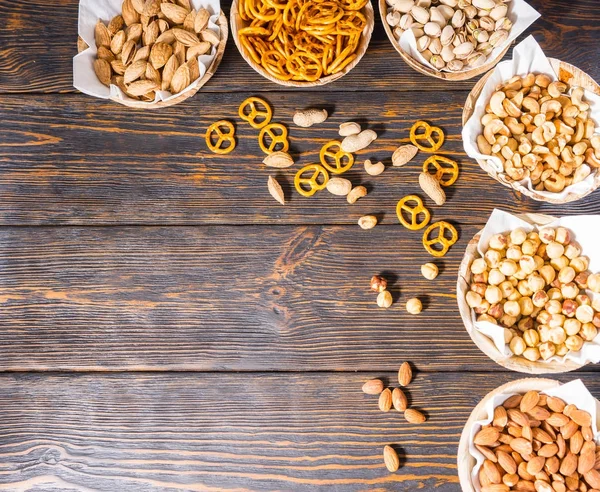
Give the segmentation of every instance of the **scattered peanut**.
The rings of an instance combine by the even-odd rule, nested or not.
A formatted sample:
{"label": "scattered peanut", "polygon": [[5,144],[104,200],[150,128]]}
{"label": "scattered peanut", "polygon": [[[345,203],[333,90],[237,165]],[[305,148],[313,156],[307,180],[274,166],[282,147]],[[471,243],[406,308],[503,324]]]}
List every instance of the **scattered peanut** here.
{"label": "scattered peanut", "polygon": [[374,165],[371,160],[367,159],[366,161],[365,159],[364,166],[365,170],[368,174],[372,176],[376,176],[381,174],[384,172],[385,168],[384,164],[382,162],[378,162]]}
{"label": "scattered peanut", "polygon": [[439,271],[438,266],[433,263],[427,263],[421,266],[421,272],[422,274],[426,279],[431,280],[435,279],[438,275]]}
{"label": "scattered peanut", "polygon": [[374,228],[377,224],[378,222],[376,217],[372,215],[365,215],[358,219],[358,224],[362,229],[366,230]]}
{"label": "scattered peanut", "polygon": [[316,124],[324,122],[327,118],[328,114],[327,110],[323,109],[310,109],[303,111],[298,111],[294,114],[293,119],[294,124],[300,127],[307,128],[312,126]]}
{"label": "scattered peanut", "polygon": [[407,312],[414,315],[421,313],[422,309],[422,305],[421,301],[417,298],[412,298],[407,301],[406,308]]}
{"label": "scattered peanut", "polygon": [[282,205],[285,205],[285,200],[283,191],[281,186],[277,180],[271,176],[269,176],[268,181],[268,190],[272,197]]}
{"label": "scattered peanut", "polygon": [[354,204],[358,199],[363,197],[367,195],[367,191],[366,187],[362,186],[358,186],[353,188],[347,196],[347,200],[349,204]]}
{"label": "scattered peanut", "polygon": [[334,195],[341,196],[347,196],[352,189],[352,183],[348,179],[337,177],[332,177],[327,183],[326,187],[329,192]]}
{"label": "scattered peanut", "polygon": [[392,305],[393,301],[393,300],[392,296],[390,292],[386,290],[382,290],[378,295],[377,300],[377,305],[382,308],[388,308]]}
{"label": "scattered peanut", "polygon": [[407,144],[399,147],[395,150],[392,156],[392,162],[393,166],[398,167],[403,166],[414,158],[418,151],[417,147],[411,144]]}
{"label": "scattered peanut", "polygon": [[342,151],[352,153],[367,148],[372,142],[376,140],[377,134],[372,130],[368,129],[362,131],[358,134],[346,136],[342,141],[341,146]]}
{"label": "scattered peanut", "polygon": [[361,132],[361,128],[359,124],[354,122],[346,122],[339,125],[339,135],[344,137],[352,135],[356,135]]}
{"label": "scattered peanut", "polygon": [[439,206],[443,205],[446,201],[446,197],[445,193],[440,184],[434,176],[428,173],[423,172],[419,174],[419,184],[422,190]]}

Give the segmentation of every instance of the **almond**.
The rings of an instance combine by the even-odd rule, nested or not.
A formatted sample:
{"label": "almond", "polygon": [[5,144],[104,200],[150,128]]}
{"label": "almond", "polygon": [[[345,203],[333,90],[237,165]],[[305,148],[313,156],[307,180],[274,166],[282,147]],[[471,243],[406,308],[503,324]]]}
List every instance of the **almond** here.
{"label": "almond", "polygon": [[577,431],[580,427],[572,420],[570,420],[567,424],[561,427],[560,430],[562,437],[566,440],[570,439]]}
{"label": "almond", "polygon": [[596,447],[595,443],[591,442],[585,442],[581,449],[577,470],[579,474],[584,474],[590,471],[594,468],[595,462],[595,451]]}
{"label": "almond", "polygon": [[122,50],[123,46],[127,39],[125,31],[121,30],[114,35],[111,41],[110,46],[111,51],[116,55],[120,54]]}
{"label": "almond", "polygon": [[281,186],[277,180],[271,176],[269,176],[268,181],[268,190],[272,197],[278,202],[282,205],[285,205],[285,200],[283,191]]}
{"label": "almond", "polygon": [[158,85],[154,82],[149,80],[138,80],[127,86],[127,92],[133,96],[142,96],[150,92],[154,91],[158,89]]}
{"label": "almond", "polygon": [[145,74],[147,62],[143,60],[140,60],[133,63],[127,67],[124,73],[124,80],[125,84],[129,84],[134,81],[138,79]]}
{"label": "almond", "polygon": [[561,465],[559,470],[562,475],[566,476],[570,476],[576,472],[578,464],[578,457],[569,451],[562,461]]}
{"label": "almond", "polygon": [[122,63],[127,66],[131,63],[136,53],[137,49],[136,43],[132,40],[127,40],[124,44],[120,54]]}
{"label": "almond", "polygon": [[407,362],[403,362],[399,370],[398,375],[398,381],[400,385],[405,387],[409,385],[412,380],[412,370],[410,364]]}
{"label": "almond", "polygon": [[475,444],[476,449],[486,458],[490,460],[495,463],[500,461],[499,460],[495,453],[489,448],[484,446],[476,445]]}
{"label": "almond", "polygon": [[197,58],[195,57],[191,57],[186,63],[189,69],[191,82],[196,81],[200,76],[200,70]]}
{"label": "almond", "polygon": [[519,406],[522,398],[522,395],[517,394],[510,397],[504,402],[502,406],[508,410],[509,409],[515,408]]}
{"label": "almond", "polygon": [[594,489],[599,489],[600,491],[600,472],[597,470],[591,470],[585,473],[584,474],[584,478],[588,485]]}
{"label": "almond", "polygon": [[136,43],[139,42],[143,34],[143,29],[141,24],[139,23],[135,23],[137,24],[133,24],[127,28],[125,32],[126,34],[126,39],[127,41],[132,40],[136,42]]}
{"label": "almond", "polygon": [[176,39],[174,34],[172,30],[168,30],[160,34],[156,40],[157,43],[160,42],[168,44],[172,44],[174,43]]}
{"label": "almond", "polygon": [[492,483],[497,484],[501,483],[502,478],[500,473],[495,463],[487,459],[483,463],[483,468],[488,478]]}
{"label": "almond", "polygon": [[497,454],[498,463],[508,474],[513,474],[517,472],[517,464],[512,456],[507,453],[508,452],[498,451]]}
{"label": "almond", "polygon": [[538,455],[547,458],[551,457],[557,454],[558,450],[558,446],[553,443],[549,443],[551,444],[546,444],[544,445],[537,451]]}
{"label": "almond", "polygon": [[110,34],[114,36],[114,35],[124,27],[124,20],[122,16],[123,15],[117,15],[112,18],[110,22],[108,23],[107,28]]}
{"label": "almond", "polygon": [[571,420],[567,416],[561,413],[552,413],[548,419],[546,419],[546,422],[555,427],[561,427],[567,424]]}
{"label": "almond", "polygon": [[106,86],[110,86],[110,84],[112,73],[111,64],[107,60],[103,59],[95,59],[93,65],[95,73],[101,83]]}
{"label": "almond", "polygon": [[392,392],[392,402],[393,406],[396,410],[400,412],[404,412],[407,408],[407,400],[406,396],[403,391],[399,388],[395,388]]}
{"label": "almond", "polygon": [[195,20],[197,13],[195,9],[193,9],[189,11],[189,12],[186,16],[183,22],[183,28],[186,30],[190,32],[194,32],[194,26]]}
{"label": "almond", "polygon": [[151,47],[149,46],[145,46],[136,51],[136,52],[133,58],[132,62],[137,62],[135,61],[142,60],[147,61],[149,58],[150,51]]}
{"label": "almond", "polygon": [[480,430],[474,437],[474,443],[478,445],[485,446],[489,446],[495,443],[498,439],[500,435],[500,431],[494,427],[485,427]]}
{"label": "almond", "polygon": [[509,409],[507,412],[509,420],[513,421],[521,427],[529,425],[529,419],[525,414],[518,410],[514,408],[513,409]]}
{"label": "almond", "polygon": [[569,416],[577,425],[582,426],[591,426],[591,416],[589,412],[582,410],[576,409],[570,412]]}
{"label": "almond", "polygon": [[179,67],[179,62],[175,54],[171,56],[165,65],[162,72],[162,76],[161,89],[164,90],[168,90],[172,80],[175,73]]}
{"label": "almond", "polygon": [[154,68],[159,69],[163,67],[167,62],[171,56],[173,52],[173,48],[169,44],[156,42],[151,49],[149,58],[150,62]]}
{"label": "almond", "polygon": [[98,20],[95,26],[94,34],[96,46],[99,47],[101,46],[110,47],[111,41],[111,35],[106,25],[100,20]]}
{"label": "almond", "polygon": [[409,408],[404,412],[404,416],[406,420],[410,423],[415,424],[420,424],[426,421],[426,418],[424,414],[419,411],[415,409],[411,409]]}
{"label": "almond", "polygon": [[153,67],[150,63],[146,63],[146,65],[145,78],[154,82],[159,86],[161,85],[161,76],[159,71]]}
{"label": "almond", "polygon": [[[280,151],[276,151],[266,156],[263,160],[263,162],[266,166],[276,168],[288,168],[294,164],[293,158],[286,152]],[[382,387],[383,389],[383,382]]]}
{"label": "almond", "polygon": [[161,6],[160,0],[147,0],[144,4],[143,10],[142,14],[152,17],[158,15],[161,11],[161,9],[160,4]]}
{"label": "almond", "polygon": [[538,392],[533,390],[526,392],[522,399],[519,406],[521,412],[527,412],[535,407],[539,403],[540,396]]}
{"label": "almond", "polygon": [[196,35],[185,30],[180,28],[173,28],[172,31],[177,41],[183,44],[184,46],[189,47],[199,43],[200,41]]}
{"label": "almond", "polygon": [[391,446],[387,445],[384,448],[383,456],[385,465],[389,472],[393,473],[399,469],[400,463],[398,454]]}
{"label": "almond", "polygon": [[189,12],[190,11],[178,5],[169,3],[160,3],[160,9],[167,19],[171,21],[174,24],[183,24]]}
{"label": "almond", "polygon": [[545,458],[540,456],[536,456],[531,459],[527,464],[527,472],[531,474],[531,475],[535,475],[540,472],[541,472],[544,467],[545,463]]}
{"label": "almond", "polygon": [[114,72],[119,75],[124,75],[125,71],[126,71],[126,67],[121,60],[117,59],[110,61],[110,63],[111,67]]}
{"label": "almond", "polygon": [[547,405],[553,412],[562,413],[566,405],[566,403],[561,399],[557,397],[553,397],[549,396],[547,398]]}
{"label": "almond", "polygon": [[122,14],[124,22],[128,26],[139,22],[139,13],[135,9],[132,4],[132,0],[124,0],[122,7]]}
{"label": "almond", "polygon": [[582,448],[584,441],[582,433],[578,430],[570,439],[569,444],[569,448],[571,453],[575,454],[579,454]]}
{"label": "almond", "polygon": [[158,37],[160,33],[160,29],[157,22],[153,21],[153,22],[149,23],[147,27],[144,29],[143,36],[143,41],[145,45],[151,45],[157,42]]}
{"label": "almond", "polygon": [[212,30],[207,28],[200,32],[199,34],[200,40],[208,42],[212,44],[210,45],[218,45],[220,41],[220,39],[219,35]]}
{"label": "almond", "polygon": [[188,48],[186,52],[186,60],[192,59],[210,52],[211,48],[211,43],[204,41]]}
{"label": "almond", "polygon": [[392,393],[390,389],[386,388],[380,393],[378,403],[379,409],[383,412],[389,412],[392,406]]}
{"label": "almond", "polygon": [[199,33],[207,28],[210,18],[210,14],[208,10],[201,7],[197,12],[195,17],[194,24],[194,32]]}
{"label": "almond", "polygon": [[522,455],[528,455],[533,452],[532,443],[524,438],[514,438],[509,444],[512,449]]}
{"label": "almond", "polygon": [[363,384],[362,389],[364,393],[372,395],[380,394],[384,390],[384,386],[383,382],[379,379],[371,379]]}
{"label": "almond", "polygon": [[171,82],[171,92],[175,94],[180,92],[184,90],[191,82],[190,75],[190,71],[188,65],[181,65],[177,70],[174,75]]}
{"label": "almond", "polygon": [[398,167],[403,166],[414,158],[418,151],[418,148],[413,145],[409,144],[398,147],[394,152],[392,156],[392,162],[393,166]]}
{"label": "almond", "polygon": [[488,484],[490,485],[482,486],[481,491],[482,492],[508,492],[511,490],[510,489],[507,485],[503,484]]}
{"label": "almond", "polygon": [[581,428],[582,435],[585,441],[592,441],[594,435],[591,426],[585,426]]}
{"label": "almond", "polygon": [[506,426],[508,422],[507,412],[505,408],[503,406],[499,406],[494,409],[494,413],[493,424],[495,426],[501,427],[502,428]]}
{"label": "almond", "polygon": [[532,434],[533,438],[539,441],[544,444],[550,444],[554,442],[554,440],[551,435],[547,432],[539,428],[533,428],[532,430]]}
{"label": "almond", "polygon": [[543,421],[550,417],[551,414],[548,410],[544,408],[539,406],[536,406],[525,413],[529,414],[535,420]]}

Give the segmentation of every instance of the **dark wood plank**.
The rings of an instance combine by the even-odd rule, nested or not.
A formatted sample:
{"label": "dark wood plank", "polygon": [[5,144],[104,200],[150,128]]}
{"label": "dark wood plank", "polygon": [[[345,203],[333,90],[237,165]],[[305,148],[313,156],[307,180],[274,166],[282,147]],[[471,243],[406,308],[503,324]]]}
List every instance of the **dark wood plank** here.
{"label": "dark wood plank", "polygon": [[[378,410],[376,397],[364,395],[359,388],[372,374],[165,374],[58,376],[26,375],[0,375],[0,433],[0,490],[27,490],[46,491],[99,490],[139,491],[312,490],[354,491],[373,490],[458,492],[456,454],[460,433],[473,407],[489,390],[518,377],[514,374],[418,374],[408,391],[413,405],[425,409],[430,419],[420,426],[408,424],[396,411],[385,414]],[[383,466],[382,447],[393,443],[401,452],[402,468],[392,475]],[[592,393],[600,397],[600,381],[593,375],[579,374]],[[567,375],[556,378],[566,382],[577,377]],[[384,373],[393,385],[394,373]]]}
{"label": "dark wood plank", "polygon": [[[420,235],[398,227],[381,226],[366,232],[355,226],[268,227],[66,228],[0,228],[0,370],[361,370],[392,369],[400,358],[409,356],[426,370],[502,370],[477,349],[466,333],[456,307],[455,292],[457,269],[466,244],[476,231],[475,227],[459,225],[461,240],[443,260],[438,260],[442,273],[433,283],[420,275],[420,265],[432,259],[420,244]],[[379,309],[368,286],[371,275],[384,271],[397,302],[390,310]],[[403,308],[407,298],[420,295],[426,307],[420,316],[409,315]]]}
{"label": "dark wood plank", "polygon": [[[76,53],[77,19],[77,0],[32,0],[25,2],[0,0],[0,18],[4,19],[0,26],[0,92],[73,92],[71,59]],[[542,13],[542,18],[524,35],[534,34],[548,55],[558,57],[587,71],[596,79],[600,79],[600,68],[596,62],[595,55],[600,39],[600,11],[595,0],[580,0],[575,3],[562,0],[530,0],[531,4]],[[376,6],[376,25],[372,41],[366,56],[352,72],[334,84],[323,87],[319,91],[343,90],[392,90],[396,91],[415,90],[445,90],[464,89],[472,86],[472,82],[450,83],[427,77],[409,68],[395,51],[385,35]],[[210,91],[237,90],[241,87],[251,87],[256,91],[275,91],[283,88],[261,77],[248,66],[230,39],[222,64],[217,74],[203,90]],[[228,14],[230,2],[225,0],[222,6]]]}
{"label": "dark wood plank", "polygon": [[[237,119],[239,142],[236,150],[228,156],[217,156],[206,149],[204,136],[207,126],[218,119],[235,117],[240,101],[252,93],[199,95],[189,104],[156,113],[137,112],[81,96],[38,95],[29,97],[5,96],[0,100],[1,127],[0,154],[0,224],[258,224],[354,224],[361,215],[374,212],[382,214],[382,223],[397,224],[395,209],[398,199],[410,193],[419,193],[417,174],[428,155],[420,153],[411,164],[401,168],[391,168],[379,177],[368,177],[362,165],[365,158],[382,159],[389,165],[393,149],[408,141],[409,128],[418,119],[424,118],[442,127],[448,135],[443,151],[457,158],[461,167],[461,178],[449,191],[449,202],[442,210],[432,209],[436,214],[453,217],[462,224],[479,224],[496,207],[517,211],[535,211],[563,214],[600,213],[600,201],[596,193],[576,203],[560,207],[543,204],[517,195],[485,175],[476,163],[465,156],[462,148],[460,118],[466,92],[424,93],[417,96],[391,92],[375,93],[358,101],[352,93],[305,93],[269,94],[276,120],[289,125],[293,152],[298,159],[294,167],[276,172],[260,163],[264,156],[257,144],[257,132]],[[355,184],[365,183],[371,193],[352,206],[325,191],[310,199],[302,197],[293,190],[293,176],[300,167],[318,160],[318,151],[325,142],[336,137],[339,123],[355,118],[368,122],[381,136],[370,148],[357,155],[357,163],[347,175]],[[332,117],[323,125],[309,129],[296,128],[291,121],[294,111],[307,106],[327,106],[333,111]],[[282,208],[267,193],[266,181],[270,173],[282,179],[289,204]]]}

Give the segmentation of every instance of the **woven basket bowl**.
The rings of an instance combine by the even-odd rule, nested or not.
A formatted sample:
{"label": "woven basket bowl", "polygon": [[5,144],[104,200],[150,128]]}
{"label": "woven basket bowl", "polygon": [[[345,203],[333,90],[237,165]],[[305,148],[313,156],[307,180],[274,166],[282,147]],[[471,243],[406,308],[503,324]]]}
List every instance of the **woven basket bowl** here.
{"label": "woven basket bowl", "polygon": [[230,12],[230,21],[232,37],[241,55],[244,59],[254,70],[267,79],[280,85],[292,87],[298,87],[305,88],[324,85],[336,81],[352,70],[360,61],[364,55],[368,47],[374,27],[374,10],[370,0],[361,11],[365,16],[367,23],[362,33],[356,53],[357,57],[342,70],[340,72],[324,77],[312,82],[304,81],[285,81],[277,79],[264,70],[262,66],[256,63],[248,56],[239,39],[238,30],[245,27],[246,23],[239,15],[237,7],[237,0],[233,0]]}
{"label": "woven basket bowl", "polygon": [[481,66],[464,71],[458,72],[444,72],[436,70],[423,64],[419,61],[413,58],[410,54],[403,51],[393,33],[391,26],[387,23],[386,18],[388,6],[385,0],[379,0],[379,7],[381,20],[389,40],[396,50],[407,64],[415,70],[421,73],[435,78],[454,81],[468,80],[478,76],[487,72],[497,64],[504,56],[510,48],[510,44],[507,45],[505,49],[494,58],[488,61]]}
{"label": "woven basket bowl", "polygon": [[[559,387],[561,383],[555,380],[540,378],[526,378],[513,381],[497,388],[486,395],[473,410],[463,430],[459,444],[457,458],[457,464],[460,484],[463,492],[476,492],[471,480],[471,473],[476,464],[475,458],[469,454],[469,448],[470,430],[475,422],[486,418],[487,414],[485,410],[485,406],[494,396],[504,393],[514,393],[524,394],[528,391],[533,390],[541,392]],[[600,402],[597,401],[597,424],[600,428]]]}
{"label": "woven basket bowl", "polygon": [[[120,104],[130,107],[141,109],[157,109],[164,108],[175,105],[195,95],[208,81],[213,76],[221,62],[228,37],[228,27],[227,20],[222,10],[216,22],[220,29],[221,37],[215,56],[211,64],[207,69],[204,75],[194,83],[193,87],[186,92],[167,101],[159,101],[155,103],[151,103],[130,99],[122,100],[112,95],[109,99]],[[85,42],[78,36],[78,53],[88,48]]]}
{"label": "woven basket bowl", "polygon": [[[457,301],[460,313],[467,332],[473,341],[481,351],[498,364],[509,370],[529,374],[552,374],[569,372],[580,368],[584,365],[568,360],[560,364],[556,363],[552,364],[544,363],[538,361],[532,362],[522,357],[517,356],[507,357],[500,353],[492,340],[476,329],[471,318],[471,309],[464,298],[460,293],[462,288],[467,292],[471,277],[470,266],[474,259],[479,257],[477,246],[481,234],[481,230],[472,238],[467,247],[459,269],[457,284]],[[557,218],[538,214],[522,214],[517,217],[537,226],[548,224]]]}
{"label": "woven basket bowl", "polygon": [[[545,202],[556,204],[563,204],[575,201],[583,198],[595,190],[600,186],[600,169],[597,169],[594,174],[595,177],[592,189],[584,193],[570,193],[563,199],[557,199],[541,195],[536,191],[532,191],[511,179],[503,173],[498,173],[489,165],[487,161],[478,159],[477,161],[481,168],[490,176],[505,186],[513,189],[535,200]],[[567,83],[573,86],[579,86],[596,94],[600,95],[600,86],[588,75],[580,69],[560,60],[549,58],[551,64],[560,81]],[[473,114],[476,102],[480,95],[486,82],[491,75],[491,71],[480,79],[474,87],[468,96],[463,110],[462,121],[463,127]]]}

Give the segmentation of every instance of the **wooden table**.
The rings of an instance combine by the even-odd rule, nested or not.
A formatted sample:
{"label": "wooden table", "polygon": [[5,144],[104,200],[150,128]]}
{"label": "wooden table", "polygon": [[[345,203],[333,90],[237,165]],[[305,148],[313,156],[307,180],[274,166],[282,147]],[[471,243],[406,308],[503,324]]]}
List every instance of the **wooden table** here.
{"label": "wooden table", "polygon": [[[391,47],[378,20],[366,58],[340,82],[312,91],[286,90],[262,79],[245,64],[230,39],[222,65],[203,91],[179,106],[155,112],[136,111],[76,93],[72,86],[72,56],[76,53],[77,1],[71,0],[0,1],[0,490],[72,491],[370,490],[459,491],[455,462],[459,434],[472,408],[487,391],[520,375],[505,372],[477,349],[462,326],[454,295],[458,264],[467,243],[496,206],[512,212],[531,211],[557,214],[600,213],[600,192],[564,207],[541,204],[515,194],[487,177],[462,151],[459,115],[473,82],[443,83],[410,70]],[[441,262],[441,276],[432,283],[420,277],[419,266],[430,259],[416,235],[399,226],[394,212],[397,199],[418,189],[416,174],[424,158],[371,179],[358,164],[347,175],[368,187],[370,194],[352,206],[326,192],[307,200],[292,192],[293,170],[316,159],[320,145],[335,135],[339,123],[353,118],[367,124],[381,135],[376,144],[358,157],[389,160],[393,150],[407,139],[409,127],[419,118],[441,125],[448,136],[444,149],[461,163],[461,176],[443,208],[433,208],[433,217],[457,223],[461,240]],[[273,105],[276,119],[290,126],[293,153],[302,155],[294,169],[279,173],[289,204],[282,208],[267,194],[267,175],[253,130],[238,123],[239,147],[229,157],[216,157],[206,151],[202,136],[209,123],[221,118],[233,118],[242,99],[261,92]],[[600,9],[596,0],[530,0],[543,16],[531,30],[548,55],[573,63],[600,81]],[[394,384],[400,362],[411,360],[416,373],[409,400],[429,414],[426,425],[408,425],[398,413],[381,414],[375,398],[361,394],[361,383],[374,376]],[[396,303],[390,310],[379,309],[368,287],[370,276],[382,272],[391,280]],[[325,124],[304,131],[290,124],[294,110],[311,106],[328,108],[332,114]],[[402,468],[390,475],[382,463],[382,447],[394,443],[401,452]],[[598,366],[557,378],[564,382],[579,377],[599,396]],[[419,316],[409,316],[403,308],[407,297],[422,296],[426,310]],[[365,213],[376,213],[382,223],[370,232],[358,229],[356,219]]]}

